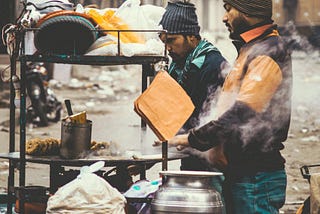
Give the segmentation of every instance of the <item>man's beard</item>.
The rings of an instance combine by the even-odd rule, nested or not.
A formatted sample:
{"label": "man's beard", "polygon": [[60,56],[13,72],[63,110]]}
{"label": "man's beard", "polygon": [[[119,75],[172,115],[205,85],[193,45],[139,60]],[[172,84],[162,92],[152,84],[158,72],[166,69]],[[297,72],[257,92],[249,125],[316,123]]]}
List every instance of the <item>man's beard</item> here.
{"label": "man's beard", "polygon": [[170,52],[169,55],[172,59],[173,61],[179,64],[179,63],[183,63],[185,60],[185,58],[183,58],[178,55],[174,53]]}
{"label": "man's beard", "polygon": [[172,61],[179,65],[184,65],[186,61],[187,56],[190,54],[193,49],[192,49],[188,43],[187,39],[185,37],[183,44],[184,47],[186,48],[183,53],[179,54],[173,53],[175,52],[169,52],[169,56],[172,58]]}
{"label": "man's beard", "polygon": [[229,37],[232,39],[237,40],[241,40],[241,39],[240,35],[245,32],[249,30],[251,26],[250,25],[247,20],[242,16],[244,15],[240,15],[235,19],[234,20],[232,24],[233,29],[232,33],[231,31]]}

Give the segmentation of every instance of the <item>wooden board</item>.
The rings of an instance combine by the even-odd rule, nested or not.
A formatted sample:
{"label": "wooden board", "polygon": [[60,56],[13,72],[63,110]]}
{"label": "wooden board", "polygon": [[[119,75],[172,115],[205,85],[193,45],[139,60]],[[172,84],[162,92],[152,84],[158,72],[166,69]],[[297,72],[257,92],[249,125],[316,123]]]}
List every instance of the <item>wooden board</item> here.
{"label": "wooden board", "polygon": [[[319,26],[320,24],[320,1],[318,0],[298,0],[298,3],[296,13],[296,18],[295,22],[297,27],[304,26]],[[286,21],[286,12],[287,12],[283,7],[283,1],[285,0],[273,0],[273,18],[276,24],[280,25],[281,26],[285,25]]]}

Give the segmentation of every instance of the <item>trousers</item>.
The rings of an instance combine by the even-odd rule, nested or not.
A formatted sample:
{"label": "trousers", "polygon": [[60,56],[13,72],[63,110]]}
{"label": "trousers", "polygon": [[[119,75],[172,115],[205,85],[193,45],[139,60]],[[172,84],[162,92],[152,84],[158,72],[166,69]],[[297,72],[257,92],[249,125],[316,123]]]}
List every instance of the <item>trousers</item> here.
{"label": "trousers", "polygon": [[245,176],[235,179],[228,179],[225,184],[228,192],[224,193],[227,206],[227,213],[238,214],[275,214],[279,213],[279,209],[284,205],[285,201],[287,181],[287,178],[285,170],[280,170],[272,172],[263,172],[250,176]]}

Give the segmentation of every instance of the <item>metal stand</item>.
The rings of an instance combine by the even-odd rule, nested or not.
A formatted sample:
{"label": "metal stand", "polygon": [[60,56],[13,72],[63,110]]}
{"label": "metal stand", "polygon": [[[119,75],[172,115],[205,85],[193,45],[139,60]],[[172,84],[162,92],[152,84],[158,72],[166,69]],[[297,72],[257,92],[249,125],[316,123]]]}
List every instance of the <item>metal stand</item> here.
{"label": "metal stand", "polygon": [[[25,48],[24,40],[26,31],[38,29],[27,29],[20,26],[15,33],[17,42],[11,57],[11,80],[17,76],[16,71],[16,61],[20,60],[20,92],[19,97],[17,97],[13,81],[11,81],[10,88],[10,125],[9,148],[9,153],[5,154],[0,154],[0,158],[5,158],[9,160],[9,171],[7,189],[8,187],[7,200],[7,214],[12,213],[12,205],[15,201],[15,177],[14,170],[19,167],[19,188],[24,189],[26,177],[26,162],[41,163],[50,165],[50,185],[49,189],[52,194],[57,190],[57,174],[63,170],[63,165],[76,166],[88,165],[91,161],[82,161],[77,160],[65,161],[58,158],[54,159],[38,158],[34,158],[26,157],[26,78],[27,62],[33,62],[56,63],[68,64],[91,65],[99,65],[103,66],[114,65],[122,65],[137,64],[142,66],[142,93],[148,86],[147,78],[155,75],[154,63],[163,62],[167,65],[168,61],[166,45],[163,55],[156,56],[152,55],[136,56],[128,57],[120,55],[120,35],[121,31],[118,31],[118,54],[115,56],[94,56],[72,55],[45,55],[37,54],[31,55],[25,54],[24,46]],[[114,161],[104,160],[106,166],[116,166],[117,171],[122,171],[130,164],[137,164],[140,168],[140,179],[146,179],[146,170],[158,162],[162,161],[162,170],[167,170],[168,166],[168,160],[180,159],[181,157],[168,158],[168,146],[166,141],[162,146],[162,159],[138,160],[130,160]],[[16,98],[20,98],[20,118],[19,122],[20,128],[20,148],[20,153],[15,152],[15,133],[16,107],[14,101]],[[20,197],[20,213],[25,213],[25,197]],[[157,30],[143,30],[137,32],[149,32],[160,33]],[[141,120],[141,128],[146,129],[146,123]],[[92,160],[93,163],[98,160]]]}

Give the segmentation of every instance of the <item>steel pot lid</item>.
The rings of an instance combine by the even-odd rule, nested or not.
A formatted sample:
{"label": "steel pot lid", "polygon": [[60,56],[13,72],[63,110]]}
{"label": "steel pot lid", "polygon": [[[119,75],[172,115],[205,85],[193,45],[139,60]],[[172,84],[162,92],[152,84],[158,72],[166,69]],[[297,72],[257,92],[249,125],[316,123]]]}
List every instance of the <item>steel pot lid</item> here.
{"label": "steel pot lid", "polygon": [[162,175],[166,176],[170,175],[175,176],[192,176],[201,177],[216,176],[220,176],[224,174],[220,172],[216,172],[200,171],[160,171],[159,174]]}

